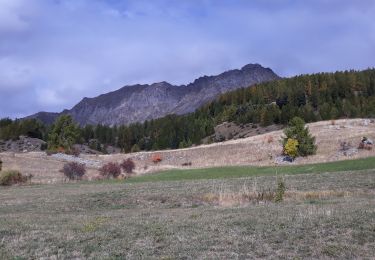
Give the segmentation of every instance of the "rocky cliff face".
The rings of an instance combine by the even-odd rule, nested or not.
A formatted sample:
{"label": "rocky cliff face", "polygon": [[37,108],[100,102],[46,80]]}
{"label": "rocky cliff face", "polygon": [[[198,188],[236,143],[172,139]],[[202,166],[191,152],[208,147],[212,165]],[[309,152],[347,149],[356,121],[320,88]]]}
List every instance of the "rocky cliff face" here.
{"label": "rocky cliff face", "polygon": [[71,114],[75,121],[82,125],[91,124],[119,125],[140,122],[165,116],[169,114],[183,114],[192,112],[204,104],[214,99],[221,94],[236,89],[250,86],[259,83],[274,80],[279,78],[271,69],[265,68],[258,64],[249,64],[238,70],[231,70],[216,76],[204,76],[187,85],[177,86],[172,85],[166,82],[155,83],[150,85],[140,85],[126,86],[118,90],[92,98],[85,98],[76,105],[71,110],[65,110],[61,113],[53,113],[41,112],[28,117],[29,118],[38,118],[44,122],[49,123],[60,114]]}

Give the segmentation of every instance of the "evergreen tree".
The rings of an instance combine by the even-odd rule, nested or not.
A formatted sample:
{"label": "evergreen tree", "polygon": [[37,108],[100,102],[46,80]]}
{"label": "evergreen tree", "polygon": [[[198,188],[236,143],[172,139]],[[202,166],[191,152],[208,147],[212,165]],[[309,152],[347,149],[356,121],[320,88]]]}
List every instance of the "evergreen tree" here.
{"label": "evergreen tree", "polygon": [[72,146],[78,140],[80,131],[77,125],[73,121],[72,117],[69,115],[63,115],[56,119],[56,120],[49,135],[48,142],[48,148],[52,150],[61,147],[67,150],[71,150]]}
{"label": "evergreen tree", "polygon": [[296,140],[298,144],[297,149],[297,155],[300,156],[305,156],[312,155],[316,153],[317,147],[315,144],[315,137],[311,136],[310,132],[309,134],[309,129],[305,126],[305,122],[301,118],[297,117],[294,117],[289,123],[287,129],[286,127],[284,131],[283,144],[283,148],[288,142],[288,140]]}

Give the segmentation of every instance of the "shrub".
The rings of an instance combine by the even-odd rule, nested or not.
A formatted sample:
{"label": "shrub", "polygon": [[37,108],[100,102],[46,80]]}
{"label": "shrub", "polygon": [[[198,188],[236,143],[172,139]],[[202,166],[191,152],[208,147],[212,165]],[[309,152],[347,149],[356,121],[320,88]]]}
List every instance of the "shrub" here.
{"label": "shrub", "polygon": [[276,201],[274,202],[279,202],[283,201],[284,196],[286,188],[285,183],[282,179],[279,179],[277,186],[276,192],[274,200]]}
{"label": "shrub", "polygon": [[295,139],[293,139],[289,138],[286,143],[284,147],[284,154],[285,154],[291,157],[295,158],[298,154],[298,141]]}
{"label": "shrub", "polygon": [[192,166],[192,162],[184,162],[186,163],[182,163],[182,166]]}
{"label": "shrub", "polygon": [[368,150],[372,150],[372,145],[361,142],[360,143],[358,147],[358,149]]}
{"label": "shrub", "polygon": [[134,173],[133,172],[133,171],[135,168],[135,164],[133,160],[129,158],[129,159],[124,160],[121,164],[122,169],[128,174]]}
{"label": "shrub", "polygon": [[102,166],[99,170],[100,174],[104,177],[107,178],[114,177],[112,178],[117,178],[121,173],[121,168],[119,164],[117,163],[110,162]]}
{"label": "shrub", "polygon": [[162,158],[160,154],[154,154],[152,157],[152,162],[156,164],[162,161]]}
{"label": "shrub", "polygon": [[294,117],[289,123],[287,128],[284,131],[285,136],[283,138],[283,146],[284,148],[289,139],[294,139],[298,141],[297,152],[297,156],[306,156],[311,155],[316,153],[317,147],[315,144],[315,137],[311,136],[309,130],[306,126],[305,128],[305,124],[304,120],[298,117]]}
{"label": "shrub", "polygon": [[27,181],[28,179],[27,177],[23,176],[20,172],[12,170],[10,171],[5,171],[0,174],[0,185],[5,186],[9,186],[11,185],[23,183]]}
{"label": "shrub", "polygon": [[66,163],[60,171],[64,174],[64,176],[70,180],[81,180],[84,175],[85,175],[86,171],[85,165],[84,164],[80,164],[76,162],[68,162],[70,163]]}

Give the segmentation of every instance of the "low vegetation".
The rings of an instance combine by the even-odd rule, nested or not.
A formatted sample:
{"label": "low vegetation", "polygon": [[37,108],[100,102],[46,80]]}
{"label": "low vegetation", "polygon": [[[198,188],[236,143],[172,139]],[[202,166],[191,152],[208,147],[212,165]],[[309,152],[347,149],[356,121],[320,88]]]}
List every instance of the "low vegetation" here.
{"label": "low vegetation", "polygon": [[[239,178],[228,178],[204,180],[193,174],[194,180],[186,181],[182,178],[172,182],[145,182],[139,183],[117,182],[75,182],[68,184],[26,186],[0,190],[0,259],[211,259],[371,259],[375,258],[374,215],[375,164],[373,159],[343,162],[331,164],[259,170],[266,175],[247,174]],[[280,177],[285,183],[286,189],[281,202],[275,203],[274,198]],[[223,176],[231,177],[236,171],[233,167],[206,171],[212,175],[217,171]],[[222,196],[222,204],[203,199],[210,197],[216,200],[214,196]],[[250,199],[254,195],[259,196],[259,201]],[[336,172],[335,167],[340,171],[346,168],[346,172]],[[352,171],[356,167],[363,170]],[[304,172],[312,174],[295,174]]]}
{"label": "low vegetation", "polygon": [[286,191],[286,187],[285,183],[283,179],[279,179],[277,184],[277,188],[275,192],[274,201],[278,203],[283,201],[285,192]]}
{"label": "low vegetation", "polygon": [[255,186],[251,187],[244,185],[240,190],[235,192],[226,190],[222,188],[216,193],[207,193],[202,196],[202,201],[206,202],[210,204],[224,206],[234,206],[245,205],[249,203],[279,203],[283,201],[286,190],[285,182],[281,179],[279,179],[276,186],[276,189],[271,187],[265,188],[260,188]]}
{"label": "low vegetation", "polygon": [[69,162],[65,164],[61,170],[61,171],[67,179],[72,180],[81,180],[83,176],[84,176],[86,172],[86,168],[84,164],[82,164],[75,162]]}
{"label": "low vegetation", "polygon": [[272,175],[276,174],[281,175],[308,174],[316,173],[335,172],[354,171],[371,169],[375,169],[375,157],[369,157],[369,158],[322,163],[302,165],[281,166],[275,167],[263,167],[241,166],[197,169],[175,170],[171,170],[153,174],[134,177],[128,180],[128,182],[147,182],[170,181],[194,180],[209,179],[243,178],[244,177],[257,176]]}
{"label": "low vegetation", "polygon": [[124,171],[126,173],[129,175],[131,175],[132,174],[134,169],[135,169],[135,164],[133,160],[129,158],[127,159],[126,159],[122,162],[120,166],[121,166],[121,167]]}
{"label": "low vegetation", "polygon": [[161,162],[162,160],[162,156],[159,154],[153,154],[151,159],[154,164],[157,164]]}
{"label": "low vegetation", "polygon": [[30,177],[24,176],[18,171],[12,170],[8,170],[10,171],[4,171],[0,172],[0,185],[3,186],[9,186],[17,184],[21,184],[27,182],[30,178],[31,180],[31,175]]}
{"label": "low vegetation", "polygon": [[107,179],[112,178],[116,178],[120,176],[121,174],[121,167],[118,163],[110,162],[104,165],[99,169],[100,175]]}
{"label": "low vegetation", "polygon": [[283,146],[283,152],[284,154],[289,156],[293,158],[297,157],[298,153],[298,147],[299,143],[298,140],[292,138],[288,138],[287,140],[286,138],[285,144]]}

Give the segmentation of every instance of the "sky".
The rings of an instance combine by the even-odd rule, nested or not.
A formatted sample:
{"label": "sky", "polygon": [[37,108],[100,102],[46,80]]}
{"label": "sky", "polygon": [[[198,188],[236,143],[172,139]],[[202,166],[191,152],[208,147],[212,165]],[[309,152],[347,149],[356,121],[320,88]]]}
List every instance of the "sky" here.
{"label": "sky", "polygon": [[359,70],[375,66],[375,1],[367,0],[186,0],[0,0],[0,117],[23,117],[39,111],[59,112],[66,108],[70,108],[84,97],[93,97],[119,88],[123,86],[137,83],[150,84],[154,82],[167,81],[173,84],[186,84],[203,75],[214,75],[230,69],[240,68],[249,63],[258,63],[273,70],[281,76],[286,77],[302,74],[352,69]]}

